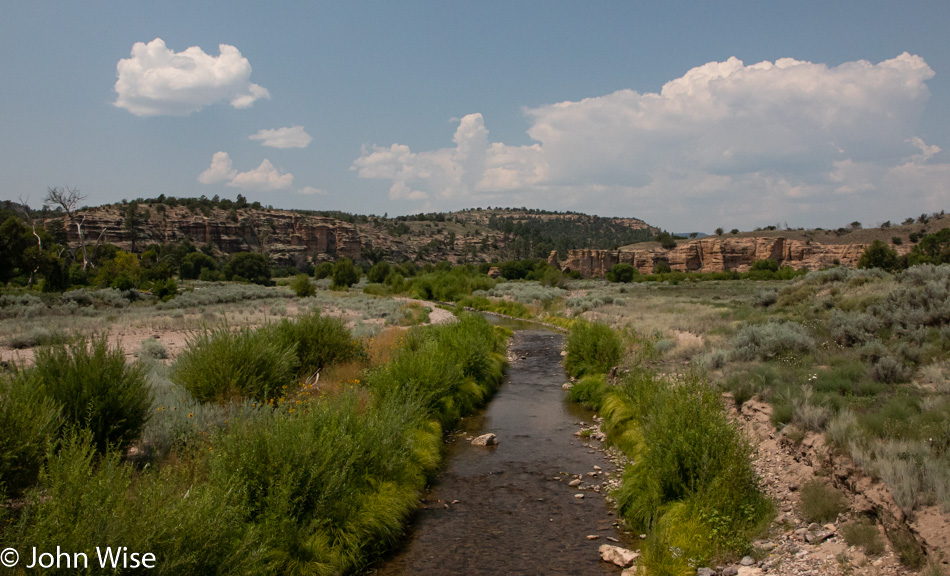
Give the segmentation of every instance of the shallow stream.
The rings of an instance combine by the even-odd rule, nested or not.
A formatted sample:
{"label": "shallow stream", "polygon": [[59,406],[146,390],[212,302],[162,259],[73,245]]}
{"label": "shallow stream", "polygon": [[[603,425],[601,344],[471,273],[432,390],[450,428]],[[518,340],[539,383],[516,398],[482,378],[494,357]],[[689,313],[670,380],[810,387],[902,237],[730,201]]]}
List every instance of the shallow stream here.
{"label": "shallow stream", "polygon": [[[630,541],[612,525],[617,519],[609,512],[601,495],[567,486],[573,475],[584,475],[584,484],[601,484],[603,472],[614,470],[601,452],[574,435],[581,422],[590,422],[593,413],[568,402],[561,387],[567,378],[560,363],[563,335],[523,323],[509,326],[516,330],[508,349],[511,368],[505,382],[483,413],[462,420],[459,430],[450,436],[445,469],[427,494],[403,547],[375,568],[378,575],[519,574],[618,575],[620,570],[599,560],[598,549],[610,537],[619,539],[621,547]],[[469,438],[488,432],[498,435],[498,446],[489,447],[472,446]],[[597,478],[587,476],[596,466],[604,468]],[[599,535],[598,539],[588,541],[587,535]]]}

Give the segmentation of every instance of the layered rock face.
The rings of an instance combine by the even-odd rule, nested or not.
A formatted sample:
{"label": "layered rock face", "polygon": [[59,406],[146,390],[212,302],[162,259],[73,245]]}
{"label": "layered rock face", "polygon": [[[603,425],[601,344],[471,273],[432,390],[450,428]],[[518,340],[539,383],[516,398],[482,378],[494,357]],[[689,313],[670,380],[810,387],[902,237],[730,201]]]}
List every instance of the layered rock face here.
{"label": "layered rock face", "polygon": [[642,273],[650,274],[659,261],[666,261],[672,270],[686,272],[716,272],[729,271],[746,272],[755,261],[769,259],[776,261],[781,266],[789,266],[795,269],[807,268],[814,270],[839,264],[843,266],[854,267],[865,249],[866,244],[827,244],[811,243],[778,237],[732,238],[717,238],[682,241],[674,249],[652,248],[640,250],[597,250],[587,249],[569,250],[566,261],[560,262],[560,269],[579,271],[584,277],[604,277],[613,265],[623,263],[632,265]]}
{"label": "layered rock face", "polygon": [[[139,251],[147,245],[173,243],[188,239],[199,247],[209,243],[225,255],[240,252],[266,251],[279,265],[301,265],[307,262],[340,257],[359,258],[362,246],[361,238],[355,225],[339,220],[278,210],[241,211],[239,218],[229,219],[227,212],[212,209],[210,216],[193,213],[186,209],[170,208],[162,212],[152,211],[134,226],[129,226],[119,210],[101,209],[80,213],[77,218],[83,221],[82,226],[87,246],[93,246],[98,242],[114,244],[125,251]],[[67,239],[73,245],[79,244],[79,236],[74,223],[66,223]]]}

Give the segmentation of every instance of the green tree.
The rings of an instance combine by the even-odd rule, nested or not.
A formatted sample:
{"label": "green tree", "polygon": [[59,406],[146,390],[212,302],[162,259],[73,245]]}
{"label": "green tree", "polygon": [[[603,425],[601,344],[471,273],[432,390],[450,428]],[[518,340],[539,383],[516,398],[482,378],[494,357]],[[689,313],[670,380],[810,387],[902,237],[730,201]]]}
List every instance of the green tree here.
{"label": "green tree", "polygon": [[343,258],[334,263],[331,288],[347,288],[357,283],[360,277],[360,272],[349,258]]}
{"label": "green tree", "polygon": [[724,232],[723,228],[721,227],[720,227],[716,229],[715,232],[717,236],[722,236]]}
{"label": "green tree", "polygon": [[618,263],[611,267],[611,268],[607,273],[607,280],[613,282],[630,283],[638,273],[638,270],[632,265],[624,263]]}
{"label": "green tree", "polygon": [[391,267],[389,263],[385,261],[381,261],[374,264],[367,273],[367,277],[371,283],[382,283],[390,273]]}
{"label": "green tree", "polygon": [[859,259],[858,264],[858,268],[879,268],[888,271],[897,271],[900,267],[900,260],[895,250],[891,248],[881,240],[874,240],[865,250]]}
{"label": "green tree", "polygon": [[266,286],[270,284],[271,272],[270,266],[266,257],[257,253],[243,252],[233,254],[224,269],[225,278],[229,280],[246,281]]}
{"label": "green tree", "polygon": [[217,267],[215,260],[210,256],[202,252],[192,252],[183,256],[180,267],[180,274],[182,279],[196,279],[200,277],[202,270],[206,269],[215,270]]}

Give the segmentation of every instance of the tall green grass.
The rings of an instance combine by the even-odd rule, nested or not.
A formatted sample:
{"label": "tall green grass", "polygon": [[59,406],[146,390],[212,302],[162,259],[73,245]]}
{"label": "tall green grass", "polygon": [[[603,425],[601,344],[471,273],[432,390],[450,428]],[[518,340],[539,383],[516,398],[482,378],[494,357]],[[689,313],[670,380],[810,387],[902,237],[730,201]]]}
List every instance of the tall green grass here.
{"label": "tall green grass", "polygon": [[649,535],[643,562],[650,570],[659,570],[673,561],[669,546],[662,543],[692,541],[690,562],[695,566],[714,558],[741,553],[771,515],[771,505],[758,489],[758,481],[749,461],[749,443],[728,419],[717,391],[697,376],[684,374],[672,382],[646,370],[637,370],[627,375],[606,393],[602,405],[608,439],[622,449],[635,462],[626,469],[617,497],[620,511],[635,530],[647,531]]}
{"label": "tall green grass", "polygon": [[589,374],[607,373],[612,367],[620,363],[623,352],[623,345],[620,336],[605,324],[579,321],[573,325],[566,344],[567,354],[564,360],[564,366],[568,373],[576,378]]}
{"label": "tall green grass", "polygon": [[36,481],[47,450],[55,440],[61,424],[61,412],[59,407],[39,390],[30,379],[18,377],[0,379],[0,494],[5,490],[11,495],[15,495]]}
{"label": "tall green grass", "polygon": [[[4,480],[38,475],[38,484],[24,491],[23,507],[9,514],[4,507],[0,538],[18,548],[60,546],[65,550],[93,553],[96,546],[121,546],[157,554],[156,574],[306,574],[329,575],[358,572],[398,541],[425,485],[441,464],[443,427],[479,406],[502,380],[505,334],[477,315],[462,315],[456,324],[412,331],[389,362],[363,378],[369,384],[314,390],[311,395],[275,406],[246,401],[223,406],[186,401],[184,390],[157,373],[152,377],[159,394],[157,416],[175,413],[169,426],[155,425],[150,435],[167,444],[180,437],[180,448],[141,470],[111,446],[98,450],[92,431],[71,429],[59,444],[46,440],[58,423],[52,410],[44,427],[37,417],[32,429],[16,410],[28,397],[7,394],[7,381],[0,396],[0,426],[18,430],[15,458],[2,460]],[[238,346],[249,333],[218,330],[190,343],[191,353],[210,354],[223,349],[233,364],[201,363],[203,369],[237,367],[240,374],[260,374],[272,361]],[[337,324],[314,320],[350,349],[350,341],[339,336]],[[296,358],[293,348],[275,344],[279,357]],[[277,340],[271,328],[253,334],[270,342]],[[24,468],[41,449],[40,463]],[[220,389],[241,389],[234,379]],[[176,436],[186,422],[188,432]],[[289,366],[283,376],[294,376]]]}
{"label": "tall green grass", "polygon": [[263,403],[280,396],[285,386],[292,384],[299,364],[295,348],[290,344],[271,337],[267,332],[250,329],[232,330],[226,325],[217,328],[204,330],[191,338],[173,366],[171,376],[172,380],[183,386],[199,401],[215,401],[222,402],[237,397],[251,397]]}

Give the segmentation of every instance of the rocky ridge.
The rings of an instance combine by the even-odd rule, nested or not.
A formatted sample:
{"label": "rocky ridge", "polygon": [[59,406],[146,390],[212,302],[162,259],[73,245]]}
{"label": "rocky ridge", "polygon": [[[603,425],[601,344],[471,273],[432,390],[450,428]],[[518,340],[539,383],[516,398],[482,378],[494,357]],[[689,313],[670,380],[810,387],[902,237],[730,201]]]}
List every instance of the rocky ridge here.
{"label": "rocky ridge", "polygon": [[[649,247],[641,249],[598,250],[594,249],[581,249],[569,251],[565,260],[558,263],[553,254],[548,262],[559,265],[560,269],[576,271],[586,277],[604,277],[614,264],[622,263],[634,266],[640,273],[649,274],[659,262],[666,262],[673,271],[688,272],[721,272],[726,271],[747,272],[755,261],[770,259],[775,261],[781,266],[789,266],[794,269],[808,268],[813,270],[836,265],[854,267],[867,245],[859,243],[843,244],[827,244],[776,237],[757,237],[729,238],[709,237],[690,241],[682,241],[674,248]],[[901,254],[909,252],[910,246],[893,246]]]}

